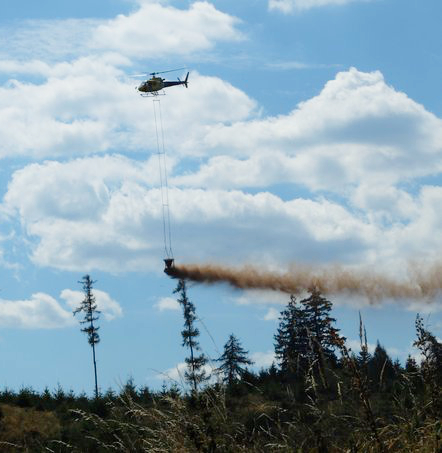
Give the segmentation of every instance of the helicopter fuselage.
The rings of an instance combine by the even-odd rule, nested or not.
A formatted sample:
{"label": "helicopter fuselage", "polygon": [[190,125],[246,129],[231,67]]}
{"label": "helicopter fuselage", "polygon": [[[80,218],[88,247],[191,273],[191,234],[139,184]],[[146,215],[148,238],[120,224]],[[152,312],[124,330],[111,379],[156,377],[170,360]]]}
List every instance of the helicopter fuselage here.
{"label": "helicopter fuselage", "polygon": [[163,79],[159,77],[152,77],[152,78],[140,84],[138,88],[139,91],[142,92],[146,93],[159,91],[163,89],[164,87],[164,79]]}
{"label": "helicopter fuselage", "polygon": [[163,78],[154,76],[150,79],[145,81],[138,86],[138,91],[145,93],[151,93],[155,94],[165,88],[178,85],[184,85],[187,89],[188,81],[188,77],[189,73],[187,73],[186,79],[183,81],[180,80],[176,81],[167,81]]}

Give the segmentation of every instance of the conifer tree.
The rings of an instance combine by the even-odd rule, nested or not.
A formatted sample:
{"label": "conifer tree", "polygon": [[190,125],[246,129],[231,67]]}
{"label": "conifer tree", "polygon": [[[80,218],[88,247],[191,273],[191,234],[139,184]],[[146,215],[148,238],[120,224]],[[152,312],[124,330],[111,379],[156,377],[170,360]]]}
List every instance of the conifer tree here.
{"label": "conifer tree", "polygon": [[356,360],[360,367],[364,370],[365,374],[367,373],[367,365],[370,359],[371,359],[371,355],[368,350],[368,346],[366,330],[364,325],[362,321],[362,317],[359,311],[359,333],[360,343],[361,349],[358,356]]}
{"label": "conifer tree", "polygon": [[296,302],[296,298],[292,295],[286,309],[282,311],[279,320],[279,326],[276,335],[274,336],[275,342],[275,354],[282,372],[287,373],[300,372],[305,369],[308,357],[311,351],[308,333],[308,325],[305,310]]}
{"label": "conifer tree", "polygon": [[185,378],[192,386],[193,391],[196,392],[199,384],[203,382],[209,378],[204,370],[204,366],[207,362],[206,356],[202,353],[197,356],[197,352],[201,350],[198,341],[196,340],[199,335],[199,330],[193,325],[196,319],[195,312],[195,307],[187,296],[186,280],[180,279],[174,293],[180,294],[177,300],[183,309],[184,321],[184,328],[181,333],[182,335],[183,341],[182,345],[190,349],[190,357],[186,358],[187,369],[185,373]]}
{"label": "conifer tree", "polygon": [[385,348],[377,341],[376,347],[372,356],[368,363],[368,371],[371,382],[374,388],[380,391],[387,388],[387,386],[395,376],[395,372],[392,361]]}
{"label": "conifer tree", "polygon": [[419,368],[417,363],[414,357],[413,357],[409,354],[407,357],[405,365],[405,371],[408,373],[417,373],[419,372]]}
{"label": "conifer tree", "polygon": [[329,315],[331,314],[332,304],[329,300],[322,296],[320,292],[317,288],[310,289],[310,296],[300,302],[303,305],[309,331],[313,341],[313,344],[318,346],[325,358],[334,363],[336,362],[336,356],[334,352],[335,347],[334,342],[334,338],[337,334],[340,331],[332,326],[337,321]]}
{"label": "conifer tree", "polygon": [[85,275],[80,282],[82,285],[84,294],[84,298],[79,307],[73,311],[74,316],[80,312],[84,312],[84,318],[79,323],[86,326],[80,330],[87,335],[89,344],[91,345],[93,354],[93,359],[95,383],[95,397],[98,398],[98,390],[97,369],[96,362],[95,345],[99,343],[100,339],[98,332],[99,328],[93,323],[98,320],[100,311],[98,311],[96,301],[92,291],[95,281],[92,281],[89,275]]}
{"label": "conifer tree", "polygon": [[248,358],[248,351],[243,349],[238,339],[232,333],[224,346],[224,352],[216,361],[222,362],[218,370],[224,374],[224,379],[230,386],[237,378],[242,376],[245,370],[241,365],[250,365],[254,363]]}

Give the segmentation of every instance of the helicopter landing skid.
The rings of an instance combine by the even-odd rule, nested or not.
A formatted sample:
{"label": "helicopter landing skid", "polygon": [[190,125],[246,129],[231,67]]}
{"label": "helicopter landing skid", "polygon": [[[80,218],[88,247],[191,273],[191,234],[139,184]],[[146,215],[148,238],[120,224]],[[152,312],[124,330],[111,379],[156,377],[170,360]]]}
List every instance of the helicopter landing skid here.
{"label": "helicopter landing skid", "polygon": [[158,96],[164,96],[167,94],[163,91],[165,90],[161,90],[161,91],[145,93],[139,94],[143,97],[152,97],[154,98]]}

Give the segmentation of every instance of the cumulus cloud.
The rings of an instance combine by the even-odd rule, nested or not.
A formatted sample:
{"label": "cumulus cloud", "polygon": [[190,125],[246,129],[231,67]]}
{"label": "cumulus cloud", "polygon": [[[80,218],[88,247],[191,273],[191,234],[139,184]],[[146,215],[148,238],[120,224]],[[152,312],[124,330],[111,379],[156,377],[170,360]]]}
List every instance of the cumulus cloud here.
{"label": "cumulus cloud", "polygon": [[[0,158],[14,156],[28,156],[36,158],[51,157],[64,157],[116,150],[153,152],[156,148],[155,122],[151,100],[140,97],[134,89],[135,81],[127,79],[121,70],[115,66],[114,58],[104,56],[99,58],[89,57],[80,58],[70,63],[61,63],[50,66],[43,64],[39,70],[47,73],[42,83],[20,82],[12,79],[0,89],[0,132],[2,139],[0,146]],[[190,76],[189,89],[176,86],[173,98],[165,97],[162,101],[163,121],[167,139],[166,145],[172,153],[200,155],[205,151],[201,144],[208,128],[214,125],[227,124],[247,118],[255,112],[256,103],[241,91],[216,77],[204,77],[193,71]],[[20,66],[19,62],[10,62],[5,66]],[[32,68],[39,62],[29,62]],[[173,136],[166,133],[173,130]]]}
{"label": "cumulus cloud", "polygon": [[269,10],[278,10],[284,13],[290,13],[294,11],[301,11],[319,7],[330,6],[334,5],[335,6],[343,5],[357,1],[372,1],[370,0],[269,0]]}
{"label": "cumulus cloud", "polygon": [[[173,247],[177,258],[191,261],[253,262],[277,267],[293,261],[374,265],[382,261],[386,268],[400,268],[411,257],[435,258],[442,247],[439,210],[442,194],[440,186],[417,186],[411,193],[403,183],[442,172],[442,121],[405,95],[388,86],[380,72],[366,73],[352,69],[337,74],[318,95],[300,104],[290,114],[260,118],[256,104],[242,92],[219,79],[194,75],[203,96],[178,87],[173,96],[180,99],[172,110],[164,101],[164,118],[175,133],[165,137],[172,142],[168,166],[172,171],[170,197]],[[28,165],[14,173],[1,207],[13,220],[18,218],[30,242],[32,259],[40,265],[73,270],[97,269],[111,271],[159,269],[162,253],[161,194],[158,188],[158,172],[154,157],[142,162],[115,154]],[[97,118],[112,125],[117,143],[120,126],[135,121],[126,149],[131,149],[153,125],[145,119],[146,100],[136,96],[123,107],[115,103],[116,112],[110,114],[103,94],[103,104],[97,103],[91,108]],[[264,190],[277,183],[303,185],[312,192],[302,196],[282,197]],[[86,62],[77,61],[71,65],[54,68],[56,78],[70,73],[84,74]],[[184,112],[198,112],[198,119]],[[60,102],[59,116],[66,114]],[[114,126],[110,117],[120,118]]]}
{"label": "cumulus cloud", "polygon": [[25,62],[16,60],[0,60],[0,73],[10,74],[25,74],[40,75],[47,76],[51,71],[51,66],[43,61],[37,60],[29,60]]}
{"label": "cumulus cloud", "polygon": [[327,83],[320,94],[300,104],[290,114],[212,127],[204,138],[204,146],[217,151],[216,156],[207,160],[195,174],[181,175],[175,181],[184,185],[204,187],[263,187],[282,182],[302,184],[314,191],[327,190],[341,193],[348,190],[349,186],[391,185],[442,171],[442,120],[402,93],[387,85],[380,72],[364,73],[353,68],[348,71],[338,73],[335,78]]}
{"label": "cumulus cloud", "polygon": [[[157,374],[157,379],[172,381],[173,383],[177,383],[184,387],[187,385],[185,381],[185,373],[187,369],[187,364],[184,362],[180,362],[176,366],[165,371]],[[202,370],[204,370],[207,376],[211,376],[210,382],[216,381],[216,374],[214,374],[214,368],[207,364],[202,367]]]}
{"label": "cumulus cloud", "polygon": [[[110,297],[108,293],[100,290],[94,289],[93,294],[96,300],[97,308],[101,313],[105,319],[109,321],[122,316],[123,311],[119,303]],[[61,292],[60,296],[71,309],[74,310],[78,308],[84,298],[84,294],[80,291],[77,291],[66,289]]]}
{"label": "cumulus cloud", "polygon": [[[36,329],[45,329],[64,328],[78,324],[73,315],[72,310],[77,308],[84,296],[82,292],[66,289],[61,292],[60,297],[70,309],[67,309],[50,295],[41,292],[33,294],[29,299],[23,300],[8,300],[0,299],[0,325],[6,327]],[[122,315],[122,310],[119,304],[115,301],[105,292],[98,290],[94,290],[98,308],[102,313],[106,320],[111,320]]]}
{"label": "cumulus cloud", "polygon": [[254,367],[259,368],[266,368],[271,367],[272,363],[276,362],[274,351],[269,351],[265,352],[256,352],[251,354],[251,359],[254,363]]}
{"label": "cumulus cloud", "polygon": [[154,306],[157,310],[161,312],[164,311],[179,311],[180,307],[176,299],[174,299],[171,297],[166,297],[159,299],[154,305]]}
{"label": "cumulus cloud", "polygon": [[53,297],[44,293],[34,293],[29,300],[19,300],[13,301],[0,299],[0,324],[5,327],[24,328],[38,328],[47,329],[68,327],[75,324],[72,313],[63,308]]}
{"label": "cumulus cloud", "polygon": [[[0,28],[0,39],[5,44],[0,51],[0,58],[7,60],[13,55],[25,62],[32,58],[47,62],[73,59],[77,57],[97,53],[110,52],[136,59],[156,58],[168,56],[188,56],[193,53],[211,50],[218,42],[237,41],[244,38],[237,28],[240,20],[218,10],[210,2],[198,1],[191,3],[187,9],[179,9],[159,1],[142,1],[134,12],[108,20],[94,19],[27,20],[13,26],[4,26]],[[14,72],[23,73],[19,68],[12,68]]]}
{"label": "cumulus cloud", "polygon": [[272,307],[270,307],[267,312],[263,318],[263,319],[267,321],[271,321],[278,320],[280,316],[280,311]]}
{"label": "cumulus cloud", "polygon": [[241,305],[264,305],[262,306],[271,305],[276,305],[281,306],[286,305],[289,299],[286,294],[276,292],[268,290],[243,290],[239,296],[233,299],[234,303]]}
{"label": "cumulus cloud", "polygon": [[[65,164],[49,162],[29,166],[14,174],[3,204],[12,217],[19,214],[23,226],[29,237],[35,240],[31,258],[40,265],[72,270],[97,269],[116,271],[158,268],[158,257],[162,255],[161,223],[162,219],[160,190],[124,177],[128,174],[137,174],[137,162],[133,171],[127,160],[128,167],[121,166],[121,174],[111,177],[117,158],[102,157],[72,161]],[[203,259],[209,256],[222,260],[231,259],[231,251],[235,249],[235,259],[241,261],[253,259],[265,262],[273,260],[287,262],[295,258],[303,259],[314,256],[320,260],[340,249],[348,250],[353,257],[363,253],[375,236],[375,229],[337,204],[326,200],[295,199],[287,201],[269,193],[248,194],[238,191],[214,191],[172,188],[169,192],[174,241],[178,244],[177,255],[184,259]],[[87,172],[73,171],[77,168],[100,168],[94,176]],[[347,251],[339,256],[345,260]]]}
{"label": "cumulus cloud", "polygon": [[[155,149],[155,129],[151,101],[139,97],[134,89],[136,81],[125,76],[123,69],[133,64],[132,58],[153,58],[204,51],[212,48],[220,41],[235,41],[241,38],[237,19],[219,11],[209,2],[194,2],[186,9],[178,9],[162,2],[139,2],[137,11],[106,21],[76,19],[48,21],[27,21],[12,28],[0,27],[0,38],[6,43],[0,56],[0,72],[10,77],[0,88],[0,158],[22,156],[36,158],[73,156],[123,149],[128,151]],[[167,144],[192,153],[207,125],[213,123],[235,121],[246,118],[254,107],[254,102],[243,93],[219,79],[204,77],[192,72],[189,90],[175,88],[174,108],[167,125],[176,132],[176,139]],[[164,99],[165,108],[172,101]]]}
{"label": "cumulus cloud", "polygon": [[187,10],[180,9],[154,1],[140,2],[140,8],[134,13],[127,15],[120,15],[116,18],[98,26],[93,35],[92,45],[98,48],[113,50],[128,56],[140,58],[144,57],[153,58],[173,54],[187,55],[199,51],[211,49],[217,41],[237,41],[243,37],[236,27],[240,20],[218,10],[210,3],[203,1],[198,1],[191,4]]}

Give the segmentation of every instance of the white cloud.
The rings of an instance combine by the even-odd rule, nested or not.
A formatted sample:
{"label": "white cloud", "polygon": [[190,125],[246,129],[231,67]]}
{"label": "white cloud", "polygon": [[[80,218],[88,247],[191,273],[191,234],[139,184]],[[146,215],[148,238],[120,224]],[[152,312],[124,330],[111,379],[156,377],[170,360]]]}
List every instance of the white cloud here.
{"label": "white cloud", "polygon": [[176,365],[176,366],[156,375],[158,379],[166,380],[170,380],[176,383],[180,383],[180,384],[184,385],[185,380],[184,378],[185,372],[187,368],[187,364],[185,362],[181,362]]}
{"label": "white cloud", "polygon": [[[123,311],[119,303],[112,299],[109,294],[101,290],[93,289],[93,294],[95,298],[98,309],[106,320],[109,321],[122,316]],[[80,291],[77,291],[66,289],[61,292],[60,296],[71,309],[74,310],[78,308],[84,298],[84,294]]]}
{"label": "white cloud", "polygon": [[407,310],[413,312],[417,312],[421,314],[429,314],[438,313],[442,312],[442,296],[437,300],[430,300],[423,302],[425,303],[414,301],[410,301],[407,305]]}
{"label": "white cloud", "polygon": [[336,64],[322,64],[308,63],[300,61],[292,60],[282,61],[270,62],[266,64],[266,67],[280,71],[281,70],[299,70],[319,68],[327,68],[338,67],[342,65]]}
{"label": "white cloud", "polygon": [[[79,56],[92,55],[97,53],[110,52],[137,59],[156,59],[173,55],[188,56],[195,53],[211,50],[217,42],[236,41],[243,39],[241,32],[237,29],[240,20],[218,10],[210,2],[198,1],[191,3],[187,9],[179,9],[157,1],[139,2],[138,10],[126,15],[119,15],[112,20],[92,19],[28,20],[13,25],[0,27],[0,39],[5,44],[0,51],[0,58],[7,60],[13,56],[26,62],[31,59],[50,61],[68,60]],[[10,66],[13,72],[20,73],[25,71]]]}
{"label": "white cloud", "polygon": [[[181,362],[174,367],[156,375],[157,379],[166,380],[170,380],[176,383],[180,384],[184,387],[186,384],[184,378],[185,372],[187,368],[187,364],[185,362]],[[276,362],[275,356],[273,351],[268,351],[266,352],[256,352],[251,354],[250,358],[253,362],[252,367],[256,369],[267,368],[271,366],[273,362]],[[209,382],[216,382],[219,376],[211,365],[204,365],[204,369],[207,375],[211,375],[211,378]]]}
{"label": "white cloud", "polygon": [[194,187],[264,187],[283,182],[301,184],[314,191],[324,190],[345,193],[352,187],[393,186],[399,182],[434,174],[442,171],[442,120],[426,110],[403,93],[396,91],[386,84],[380,72],[364,73],[353,69],[338,73],[335,79],[328,82],[320,94],[302,103],[288,115],[236,122],[231,125],[218,125],[210,128],[202,142],[205,148],[215,150],[215,157],[210,157],[195,173],[178,176],[174,182]]}
{"label": "white cloud", "polygon": [[[245,290],[237,297],[233,298],[234,302],[240,305],[259,305],[264,306],[274,304],[279,306],[283,306],[287,304],[289,300],[288,294],[279,293],[274,291],[256,290]],[[275,270],[279,270],[276,267]]]}
{"label": "white cloud", "polygon": [[23,61],[13,60],[0,60],[0,73],[13,74],[25,74],[40,75],[47,76],[51,71],[50,65],[42,61],[38,60]]}
{"label": "white cloud", "polygon": [[[2,246],[2,242],[8,243],[10,241],[14,240],[15,235],[14,232],[4,235],[0,232],[0,267],[7,269],[11,269],[18,270],[20,266],[18,263],[10,262],[7,257],[5,251]],[[0,204],[0,224],[6,224],[7,218],[2,211],[2,207]]]}
{"label": "white cloud", "polygon": [[104,24],[98,26],[94,33],[92,45],[98,48],[116,51],[128,56],[140,58],[146,57],[151,58],[163,57],[169,54],[176,54],[187,55],[199,51],[203,51],[211,49],[217,41],[234,41],[242,39],[242,35],[235,27],[240,20],[218,10],[210,3],[203,1],[193,2],[187,10],[183,10],[154,1],[141,2],[140,9],[129,15],[120,15]]}
{"label": "white cloud", "polygon": [[[360,340],[351,339],[347,339],[346,341],[346,345],[350,350],[356,354],[357,354],[361,351],[361,347]],[[376,344],[368,343],[367,344],[368,353],[373,354],[374,351],[376,347]]]}
{"label": "white cloud", "polygon": [[[437,186],[422,186],[410,193],[402,183],[442,171],[442,121],[406,96],[387,85],[379,72],[365,73],[352,69],[340,73],[315,97],[301,104],[288,115],[259,119],[255,103],[243,93],[219,79],[194,75],[198,90],[176,88],[173,99],[166,95],[163,105],[166,128],[175,132],[166,136],[172,185],[170,195],[173,246],[179,260],[205,261],[213,259],[225,262],[266,264],[277,268],[293,261],[378,265],[380,261],[387,270],[403,268],[410,257],[436,258],[442,246],[440,208],[442,189]],[[31,258],[40,265],[81,271],[95,269],[113,271],[158,269],[162,248],[161,207],[157,165],[154,158],[144,162],[115,155],[29,165],[14,173],[1,208],[13,220],[19,218],[27,239],[31,239]],[[144,141],[153,148],[152,123],[146,120],[146,108],[151,109],[150,100],[114,94],[115,109],[110,111],[104,91],[97,99],[90,98],[71,118],[85,111],[112,131],[105,139],[134,150]],[[336,198],[308,194],[303,198],[284,199],[268,192],[245,193],[243,187],[271,188],[274,183],[300,183],[312,191],[336,192]],[[89,60],[53,67],[50,81],[85,75]],[[74,99],[65,112],[62,101],[53,98],[50,110],[61,117],[76,109]],[[110,65],[107,74],[118,85],[118,72]],[[98,60],[96,71],[107,66]]]}
{"label": "white cloud", "polygon": [[[59,156],[66,157],[115,150],[153,152],[156,148],[155,122],[151,100],[140,97],[134,89],[136,82],[125,77],[122,71],[115,66],[117,56],[83,57],[70,63],[61,63],[49,66],[40,62],[33,61],[23,65],[23,70],[29,70],[41,63],[41,68],[35,69],[47,73],[43,82],[38,84],[13,80],[0,88],[0,157],[31,156],[35,158]],[[248,118],[254,111],[257,104],[242,92],[231,85],[215,77],[204,77],[193,71],[189,79],[189,88],[174,87],[174,96],[166,96],[161,101],[166,142],[169,152],[192,154],[201,154],[204,149],[200,144],[211,125],[227,124]],[[20,66],[22,62],[10,61],[5,66]]]}
{"label": "white cloud", "polygon": [[276,364],[276,360],[275,356],[274,351],[269,351],[265,352],[256,352],[251,354],[251,359],[254,363],[254,367],[259,368],[267,368],[271,366],[274,361]]}
{"label": "white cloud", "polygon": [[263,319],[267,321],[271,321],[278,320],[280,316],[280,310],[278,310],[272,307],[270,307],[267,312],[263,318]]}
{"label": "white cloud", "polygon": [[[61,292],[60,297],[70,309],[66,309],[55,299],[51,296],[41,292],[33,294],[30,299],[24,300],[15,300],[15,301],[0,299],[0,325],[7,327],[35,329],[46,329],[63,328],[76,325],[78,321],[73,316],[72,310],[77,308],[83,297],[82,292],[66,289]],[[94,290],[98,308],[102,313],[106,320],[111,320],[122,315],[122,310],[118,303],[112,299],[107,293],[99,290]]]}
{"label": "white cloud", "polygon": [[[0,28],[0,40],[5,44],[0,50],[0,58],[7,60],[12,58],[18,58],[26,62],[32,59],[41,60],[48,62],[57,60],[74,58],[89,48],[89,44],[92,38],[92,34],[94,30],[102,21],[91,19],[63,19],[61,20],[28,20],[8,26],[4,26]],[[19,69],[13,71],[23,73]]]}
{"label": "white cloud", "polygon": [[[19,207],[19,213],[21,218],[32,222],[42,218],[53,219],[58,218],[92,220],[101,214],[103,208],[109,201],[115,191],[121,189],[121,185],[127,183],[142,183],[148,186],[159,184],[158,165],[156,158],[152,158],[145,162],[138,162],[119,155],[108,155],[101,157],[93,157],[85,159],[77,159],[64,164],[56,161],[48,161],[43,164],[32,164],[14,173],[10,184],[13,189],[5,195],[4,211],[8,213],[8,207]],[[27,189],[32,186],[33,197],[25,197]],[[57,190],[62,188],[63,199]]]}
{"label": "white cloud", "polygon": [[165,297],[158,300],[158,302],[154,304],[154,307],[161,312],[162,311],[176,311],[180,310],[180,307],[176,299],[174,299],[170,297]]}
{"label": "white cloud", "polygon": [[[185,379],[185,373],[187,369],[187,364],[184,362],[180,362],[176,366],[165,371],[157,374],[157,379],[165,380],[169,380],[175,383],[177,383],[184,387],[187,386]],[[207,376],[211,376],[210,382],[216,381],[216,374],[214,374],[214,368],[209,365],[202,366],[202,368],[205,372]]]}
{"label": "white cloud", "polygon": [[278,10],[284,13],[290,13],[294,11],[294,10],[298,11],[307,10],[312,8],[321,7],[332,5],[337,6],[344,5],[352,2],[359,1],[372,1],[370,0],[269,0],[269,10]]}
{"label": "white cloud", "polygon": [[[129,180],[128,175],[141,175],[138,162],[132,169],[129,161],[114,156],[71,161],[63,164],[50,162],[28,166],[14,175],[5,198],[5,208],[12,216],[19,214],[23,227],[34,243],[32,258],[38,264],[62,269],[83,270],[100,269],[110,271],[117,271],[158,268],[158,257],[162,255],[161,198],[159,189],[149,189],[142,181]],[[231,249],[236,251],[235,261],[256,260],[269,263],[288,262],[295,258],[304,259],[312,255],[324,257],[335,249],[351,243],[351,256],[360,255],[375,236],[373,228],[353,216],[342,207],[325,200],[314,201],[299,199],[284,201],[270,193],[247,194],[237,191],[180,190],[176,188],[169,191],[173,240],[177,245],[177,258],[199,260],[211,256],[222,260],[231,258]],[[97,174],[75,171],[76,168],[97,168]],[[120,175],[114,173],[115,163],[122,162]]]}
{"label": "white cloud", "polygon": [[29,300],[22,300],[12,301],[0,299],[0,324],[4,327],[46,329],[61,328],[76,324],[71,312],[66,310],[52,297],[43,293],[34,293]]}

